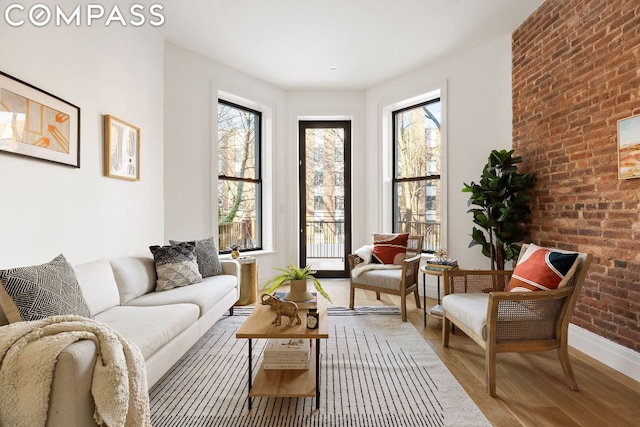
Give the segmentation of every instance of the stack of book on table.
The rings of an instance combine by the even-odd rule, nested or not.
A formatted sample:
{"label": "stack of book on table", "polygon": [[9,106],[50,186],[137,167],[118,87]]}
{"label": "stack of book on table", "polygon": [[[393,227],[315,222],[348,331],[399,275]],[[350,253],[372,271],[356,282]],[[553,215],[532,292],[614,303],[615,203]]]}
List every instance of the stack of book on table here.
{"label": "stack of book on table", "polygon": [[430,259],[425,263],[425,268],[435,270],[439,270],[454,269],[458,267],[458,263],[456,259],[443,259],[445,260]]}
{"label": "stack of book on table", "polygon": [[444,310],[442,306],[443,305],[437,304],[432,307],[429,312],[432,314],[438,315],[441,316],[444,314]]}
{"label": "stack of book on table", "polygon": [[309,363],[310,341],[307,339],[269,339],[264,350],[263,369],[268,370],[296,370],[309,368]]}

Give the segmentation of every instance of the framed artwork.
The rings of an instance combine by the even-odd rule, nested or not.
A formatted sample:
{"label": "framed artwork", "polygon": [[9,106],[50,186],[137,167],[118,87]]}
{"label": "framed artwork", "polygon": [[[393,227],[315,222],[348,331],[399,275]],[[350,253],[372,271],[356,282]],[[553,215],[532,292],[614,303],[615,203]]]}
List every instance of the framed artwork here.
{"label": "framed artwork", "polygon": [[105,176],[134,181],[140,180],[140,129],[133,125],[110,115],[104,115],[104,139],[105,143],[104,162],[105,167],[104,172]]}
{"label": "framed artwork", "polygon": [[77,168],[80,168],[80,108],[54,95],[4,73],[0,71],[0,152],[19,155],[61,164]]}
{"label": "framed artwork", "polygon": [[618,171],[619,179],[628,179],[640,177],[640,114],[629,118],[618,120]]}

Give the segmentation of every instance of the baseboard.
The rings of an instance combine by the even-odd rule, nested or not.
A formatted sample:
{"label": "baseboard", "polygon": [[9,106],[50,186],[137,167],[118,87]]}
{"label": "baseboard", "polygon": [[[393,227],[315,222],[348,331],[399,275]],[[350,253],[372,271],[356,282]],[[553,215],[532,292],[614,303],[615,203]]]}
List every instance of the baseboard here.
{"label": "baseboard", "polygon": [[639,382],[640,382],[640,353],[636,352],[573,324],[569,324],[568,335],[569,345],[621,373]]}

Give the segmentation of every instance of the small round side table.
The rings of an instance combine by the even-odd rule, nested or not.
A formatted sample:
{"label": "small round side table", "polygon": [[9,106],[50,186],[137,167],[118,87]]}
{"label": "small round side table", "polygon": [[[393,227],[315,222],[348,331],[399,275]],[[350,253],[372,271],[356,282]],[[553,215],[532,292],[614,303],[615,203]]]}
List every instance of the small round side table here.
{"label": "small round side table", "polygon": [[249,305],[255,303],[257,299],[258,274],[257,269],[257,258],[247,256],[245,257],[241,257],[237,259],[241,266],[240,295],[238,302],[236,302],[235,306],[240,306]]}
{"label": "small round side table", "polygon": [[[435,319],[442,320],[443,316],[443,307],[441,306],[440,279],[443,274],[444,268],[430,267],[424,265],[419,268],[423,274],[423,304],[424,326],[426,326],[427,320],[427,316],[431,317]],[[437,304],[428,309],[426,303],[426,274],[427,275],[437,276]],[[448,269],[458,269],[458,265],[454,267]]]}

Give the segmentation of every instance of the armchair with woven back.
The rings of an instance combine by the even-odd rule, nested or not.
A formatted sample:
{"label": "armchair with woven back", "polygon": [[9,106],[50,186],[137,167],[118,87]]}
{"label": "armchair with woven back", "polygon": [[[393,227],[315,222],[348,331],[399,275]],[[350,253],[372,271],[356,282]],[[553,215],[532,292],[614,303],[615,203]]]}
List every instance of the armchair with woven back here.
{"label": "armchair with woven back", "polygon": [[569,359],[567,337],[571,315],[587,273],[592,258],[590,254],[543,248],[532,244],[523,246],[514,271],[494,270],[452,270],[443,272],[443,299],[444,315],[442,325],[442,342],[444,347],[449,347],[451,324],[455,325],[485,350],[486,388],[490,396],[496,397],[496,354],[504,352],[532,352],[556,349],[562,367],[570,388],[576,390],[577,384]]}
{"label": "armchair with woven back", "polygon": [[407,233],[398,233],[396,234],[374,234],[374,246],[364,246],[352,254],[348,255],[348,259],[350,274],[350,300],[349,307],[353,310],[355,302],[355,289],[361,289],[375,292],[379,301],[381,292],[400,296],[402,321],[407,322],[406,300],[412,293],[415,297],[416,307],[421,308],[418,290],[418,273],[422,250],[423,236],[414,236]]}

